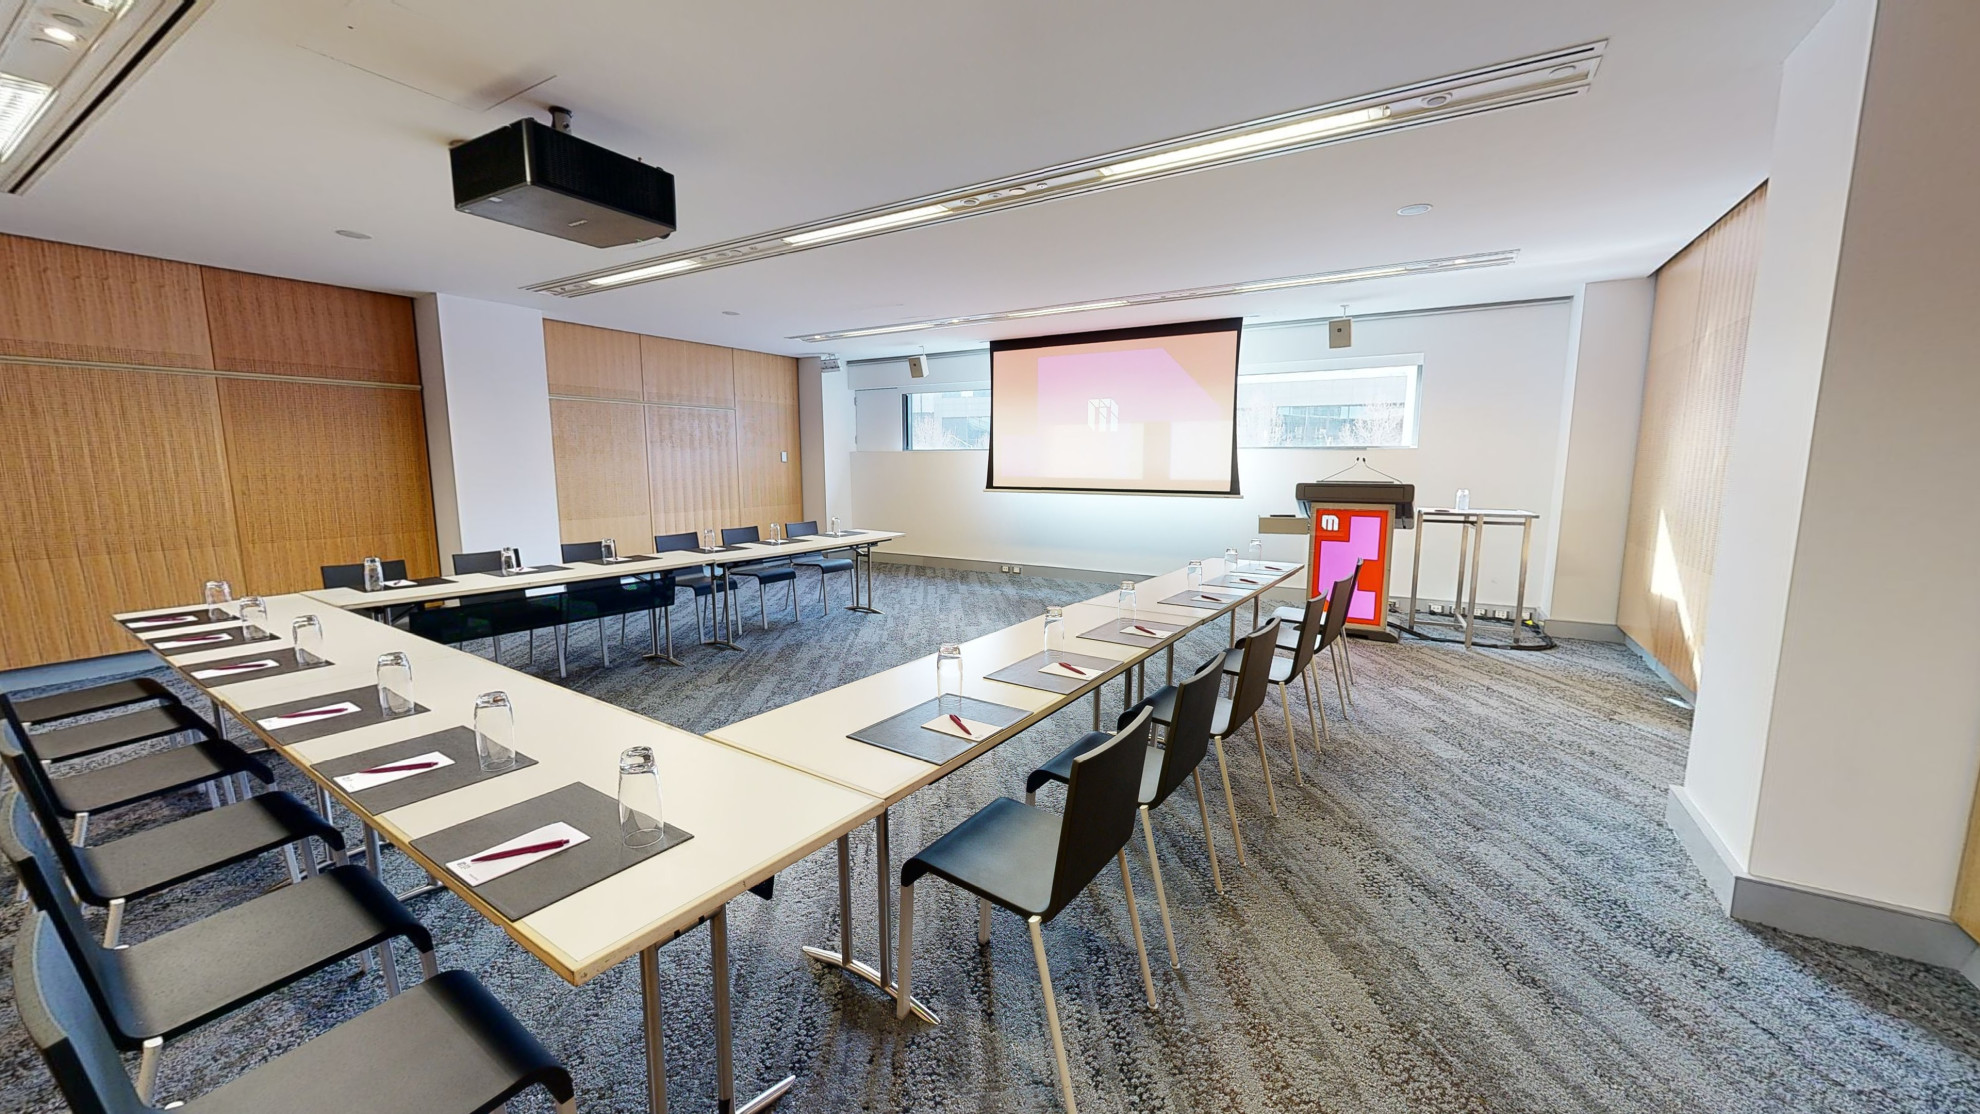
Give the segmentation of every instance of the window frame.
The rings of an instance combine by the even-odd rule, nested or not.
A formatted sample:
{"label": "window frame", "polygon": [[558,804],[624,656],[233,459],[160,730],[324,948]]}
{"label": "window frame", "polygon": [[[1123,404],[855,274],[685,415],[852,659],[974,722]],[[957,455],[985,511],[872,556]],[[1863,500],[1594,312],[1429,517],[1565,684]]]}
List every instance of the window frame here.
{"label": "window frame", "polygon": [[[1304,451],[1413,450],[1420,447],[1424,359],[1421,354],[1394,354],[1386,356],[1337,359],[1320,358],[1241,365],[1238,371],[1235,422],[1239,433],[1238,449],[1248,451]],[[1399,442],[1379,444],[1291,444],[1247,445],[1242,440],[1245,389],[1250,381],[1295,375],[1327,379],[1377,378],[1373,376],[1358,376],[1353,373],[1413,367],[1413,374],[1393,376],[1405,380],[1404,438]]]}
{"label": "window frame", "polygon": [[987,452],[989,448],[987,424],[985,434],[985,443],[979,447],[935,445],[916,446],[913,436],[913,399],[918,396],[935,395],[981,395],[987,400],[991,394],[989,384],[973,385],[943,384],[938,387],[922,389],[902,389],[901,394],[901,452],[937,452],[964,451]]}

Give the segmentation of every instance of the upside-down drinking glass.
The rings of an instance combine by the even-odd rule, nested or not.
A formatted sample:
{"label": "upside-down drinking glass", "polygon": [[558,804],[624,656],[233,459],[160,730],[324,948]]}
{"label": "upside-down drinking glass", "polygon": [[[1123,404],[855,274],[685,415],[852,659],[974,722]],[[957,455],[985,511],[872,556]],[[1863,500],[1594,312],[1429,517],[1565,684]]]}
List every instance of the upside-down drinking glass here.
{"label": "upside-down drinking glass", "polygon": [[412,683],[412,665],[408,654],[403,651],[391,651],[379,655],[376,660],[377,686],[381,713],[388,717],[411,715],[415,707]]}
{"label": "upside-down drinking glass", "polygon": [[715,530],[711,528],[702,531],[702,548],[706,551],[714,551],[717,547],[717,534]]}
{"label": "upside-down drinking glass", "polygon": [[375,592],[383,589],[385,580],[383,564],[380,558],[373,556],[364,558],[362,565],[363,589],[367,592]]}
{"label": "upside-down drinking glass", "polygon": [[1064,608],[1059,606],[1048,606],[1045,611],[1043,630],[1043,648],[1046,653],[1062,649],[1064,644]]}
{"label": "upside-down drinking glass", "polygon": [[511,547],[503,547],[501,551],[501,572],[503,576],[512,575],[520,566],[520,560],[518,551]]}
{"label": "upside-down drinking glass", "polygon": [[962,651],[959,644],[946,643],[939,646],[936,663],[939,710],[944,714],[956,714],[960,712],[963,683],[963,666]]}
{"label": "upside-down drinking glass", "polygon": [[1262,540],[1254,538],[1248,543],[1249,561],[1254,568],[1262,564]]}
{"label": "upside-down drinking glass", "polygon": [[1186,577],[1187,586],[1192,589],[1201,588],[1204,569],[1202,560],[1192,560],[1187,564]]}
{"label": "upside-down drinking glass", "polygon": [[480,766],[485,772],[507,771],[515,766],[514,744],[516,732],[513,709],[507,692],[497,690],[480,694],[474,699],[473,716],[476,748]]}
{"label": "upside-down drinking glass", "polygon": [[324,635],[320,619],[313,613],[297,617],[292,623],[292,643],[298,665],[305,667],[324,660]]}
{"label": "upside-down drinking glass", "polygon": [[609,561],[616,561],[618,557],[615,539],[607,537],[601,540],[600,546],[602,559]]}
{"label": "upside-down drinking glass", "polygon": [[1227,547],[1223,554],[1224,570],[1226,574],[1236,571],[1238,562],[1238,552],[1235,547]]}
{"label": "upside-down drinking glass", "polygon": [[618,805],[622,839],[625,846],[635,848],[652,846],[664,837],[661,791],[654,754],[650,747],[636,746],[623,750],[619,758]]}
{"label": "upside-down drinking glass", "polygon": [[1120,587],[1117,596],[1117,609],[1122,620],[1131,620],[1135,615],[1137,603],[1135,581],[1125,580],[1120,583]]}
{"label": "upside-down drinking glass", "polygon": [[210,580],[204,583],[204,598],[210,618],[217,619],[225,616],[225,612],[221,605],[232,601],[231,585],[225,580]]}
{"label": "upside-down drinking glass", "polygon": [[831,535],[836,536],[840,533],[840,521],[838,517],[831,517],[829,520],[829,527],[828,531]]}
{"label": "upside-down drinking glass", "polygon": [[260,596],[247,596],[240,602],[239,611],[240,617],[244,624],[244,637],[251,641],[258,640],[269,637],[268,626],[269,619],[265,602]]}

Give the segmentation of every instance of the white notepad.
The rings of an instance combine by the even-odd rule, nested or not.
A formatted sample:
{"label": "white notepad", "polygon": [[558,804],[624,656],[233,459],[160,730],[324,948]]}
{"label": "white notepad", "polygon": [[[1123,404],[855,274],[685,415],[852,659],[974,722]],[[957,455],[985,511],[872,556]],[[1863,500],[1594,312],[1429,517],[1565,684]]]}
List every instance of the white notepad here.
{"label": "white notepad", "polygon": [[348,792],[356,792],[401,780],[454,764],[454,760],[441,752],[435,751],[380,764],[381,767],[424,767],[413,769],[400,769],[380,773],[358,772],[334,778],[335,783]]}
{"label": "white notepad", "polygon": [[[495,845],[477,853],[445,864],[446,868],[471,886],[480,886],[521,868],[538,862],[587,841],[590,836],[566,823],[556,822]],[[477,863],[475,859],[510,849],[563,840],[558,847],[530,854]]]}

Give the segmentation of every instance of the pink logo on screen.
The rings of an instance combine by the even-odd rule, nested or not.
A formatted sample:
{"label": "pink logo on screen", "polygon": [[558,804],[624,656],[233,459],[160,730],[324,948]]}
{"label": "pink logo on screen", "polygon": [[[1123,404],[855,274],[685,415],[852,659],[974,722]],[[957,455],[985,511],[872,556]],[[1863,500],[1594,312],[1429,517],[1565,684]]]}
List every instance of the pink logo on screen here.
{"label": "pink logo on screen", "polygon": [[[1330,590],[1333,584],[1353,572],[1358,560],[1374,562],[1380,559],[1383,521],[1381,515],[1364,515],[1348,514],[1348,538],[1343,541],[1322,540],[1319,544],[1318,573],[1322,591]],[[1348,614],[1350,618],[1371,622],[1375,620],[1375,592],[1357,589],[1353,595]]]}
{"label": "pink logo on screen", "polygon": [[1114,405],[1109,428],[1128,423],[1204,420],[1219,413],[1219,403],[1163,348],[1150,348],[1125,351],[1064,354],[1039,357],[1037,373],[1039,420],[1046,425],[1095,426],[1090,404],[1100,400]]}

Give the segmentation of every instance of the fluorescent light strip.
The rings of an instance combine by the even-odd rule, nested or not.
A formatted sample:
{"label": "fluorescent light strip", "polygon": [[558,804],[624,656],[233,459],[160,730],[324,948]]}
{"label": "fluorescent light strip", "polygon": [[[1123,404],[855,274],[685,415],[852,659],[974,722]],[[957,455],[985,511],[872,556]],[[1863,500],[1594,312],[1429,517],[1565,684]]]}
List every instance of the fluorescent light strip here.
{"label": "fluorescent light strip", "polygon": [[0,160],[6,160],[51,101],[53,89],[48,85],[0,72]]}
{"label": "fluorescent light strip", "polygon": [[1113,299],[935,319],[794,336],[787,339],[817,343],[1068,313],[1228,296],[1317,285],[1330,285],[1408,275],[1434,274],[1509,265],[1519,257],[1518,249],[1410,262],[1232,284],[1142,294]]}
{"label": "fluorescent light strip", "polygon": [[1256,120],[910,200],[532,285],[528,290],[571,298],[613,287],[782,255],[789,253],[1157,179],[1577,94],[1588,90],[1607,44],[1604,40]]}

